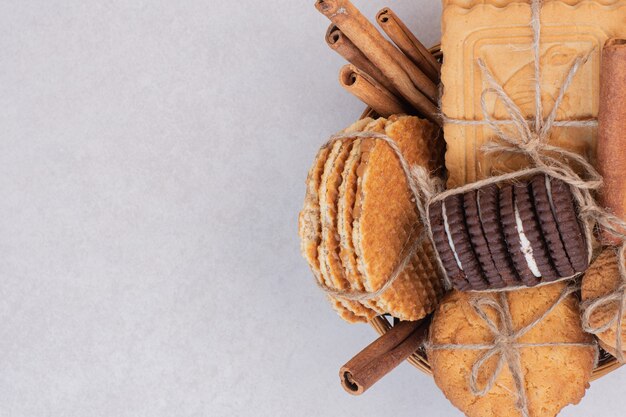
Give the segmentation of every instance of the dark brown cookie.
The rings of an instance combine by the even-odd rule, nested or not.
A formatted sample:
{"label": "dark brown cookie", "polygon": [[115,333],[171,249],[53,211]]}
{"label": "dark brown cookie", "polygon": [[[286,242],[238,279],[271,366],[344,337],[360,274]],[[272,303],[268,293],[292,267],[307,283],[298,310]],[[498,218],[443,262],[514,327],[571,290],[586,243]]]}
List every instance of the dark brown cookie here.
{"label": "dark brown cookie", "polygon": [[543,175],[539,175],[532,178],[530,182],[533,199],[533,203],[548,250],[553,263],[560,277],[568,277],[574,275],[575,271],[570,261],[565,248],[564,243],[558,230],[556,219],[551,207],[546,184],[548,180],[547,176]]}
{"label": "dark brown cookie", "polygon": [[506,242],[502,226],[499,205],[499,189],[494,183],[478,190],[476,196],[480,219],[489,250],[499,273],[504,282],[509,286],[518,286],[522,284],[512,261]]}
{"label": "dark brown cookie", "polygon": [[504,288],[506,284],[500,275],[490,252],[486,238],[483,229],[480,217],[477,200],[477,191],[473,190],[464,194],[464,208],[467,228],[473,249],[484,275],[488,280],[490,288]]}
{"label": "dark brown cookie", "polygon": [[453,250],[450,246],[448,236],[445,227],[441,201],[437,201],[430,205],[429,210],[429,219],[435,247],[450,281],[455,288],[462,291],[471,289],[469,283],[465,278],[464,272],[460,269],[455,257]]}
{"label": "dark brown cookie", "polygon": [[557,227],[559,231],[571,264],[577,274],[586,271],[589,265],[588,260],[588,250],[583,230],[580,224],[575,206],[574,199],[569,186],[562,181],[554,178],[549,178],[547,185],[548,191],[551,195],[553,203],[553,210],[557,223]]}
{"label": "dark brown cookie", "polygon": [[483,290],[489,288],[489,283],[485,277],[479,263],[470,239],[466,223],[466,215],[464,211],[463,198],[463,194],[458,194],[447,197],[444,201],[444,206],[446,210],[449,228],[457,255],[461,263],[462,269],[473,290]]}
{"label": "dark brown cookie", "polygon": [[524,234],[530,243],[532,250],[532,255],[542,278],[542,282],[550,282],[558,279],[559,275],[553,264],[545,241],[542,236],[540,224],[534,209],[528,181],[521,182],[523,183],[513,185],[515,207],[518,209]]}
{"label": "dark brown cookie", "polygon": [[527,286],[534,286],[540,283],[542,277],[537,277],[530,268],[529,264],[523,251],[522,244],[518,230],[517,225],[515,209],[514,193],[512,185],[507,185],[500,190],[500,206],[501,220],[508,249],[518,274],[521,279],[523,284]]}

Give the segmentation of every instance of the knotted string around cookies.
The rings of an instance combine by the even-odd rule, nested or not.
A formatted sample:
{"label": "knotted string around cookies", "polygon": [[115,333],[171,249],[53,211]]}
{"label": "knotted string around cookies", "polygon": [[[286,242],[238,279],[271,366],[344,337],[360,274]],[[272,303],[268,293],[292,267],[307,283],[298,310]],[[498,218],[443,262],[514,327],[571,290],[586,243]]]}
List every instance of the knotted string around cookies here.
{"label": "knotted string around cookies", "polygon": [[[375,132],[359,132],[333,135],[320,149],[331,147],[338,141],[346,142],[358,139],[370,139],[382,141],[388,145],[395,155],[405,176],[409,189],[415,202],[421,223],[414,225],[402,251],[401,259],[379,289],[371,292],[348,289],[344,290],[326,286],[321,279],[316,281],[317,286],[328,295],[352,301],[362,301],[374,299],[382,295],[399,278],[430,232],[427,222],[423,221],[427,218],[426,209],[422,202],[425,197],[430,198],[443,189],[443,181],[436,177],[431,177],[428,173],[417,178],[412,174],[412,170],[395,141],[387,135]],[[368,280],[367,271],[361,271],[364,281]],[[421,228],[420,236],[413,236]],[[451,288],[447,282],[446,289]]]}
{"label": "knotted string around cookies", "polygon": [[[427,351],[444,350],[472,350],[485,351],[473,365],[469,378],[469,386],[473,395],[481,397],[487,394],[494,386],[505,364],[509,367],[514,383],[517,397],[516,407],[521,411],[523,417],[530,417],[528,409],[528,400],[524,382],[524,376],[520,359],[520,349],[538,347],[592,347],[595,351],[594,364],[598,359],[598,351],[596,343],[558,342],[532,343],[523,343],[518,340],[539,324],[551,313],[569,296],[579,289],[575,286],[571,285],[565,287],[554,303],[544,312],[527,325],[515,331],[506,293],[501,292],[493,295],[493,297],[485,295],[475,295],[470,301],[470,305],[476,313],[484,322],[492,334],[494,339],[492,343],[478,344],[426,344]],[[484,366],[492,357],[498,357],[497,364],[492,374],[488,376],[486,384],[481,388],[478,381],[480,373]],[[497,320],[492,320],[487,311],[487,307],[496,313]]]}
{"label": "knotted string around cookies", "polygon": [[[487,153],[510,153],[521,154],[527,157],[535,168],[516,172],[511,175],[489,179],[481,185],[506,179],[509,180],[539,171],[563,181],[569,185],[579,208],[579,216],[583,223],[587,240],[589,261],[592,255],[592,239],[594,227],[599,227],[622,241],[618,251],[619,270],[622,284],[613,292],[583,305],[583,326],[589,332],[597,334],[616,324],[617,360],[624,362],[622,347],[622,328],[623,316],[626,309],[626,270],[624,266],[626,247],[626,222],[610,213],[598,205],[592,193],[602,187],[602,177],[585,158],[575,153],[547,143],[553,126],[589,127],[598,125],[596,120],[588,120],[556,121],[557,112],[562,103],[566,92],[579,69],[587,62],[593,50],[586,54],[575,59],[565,77],[552,109],[547,118],[543,118],[541,94],[540,41],[541,29],[540,18],[541,0],[532,0],[531,5],[531,24],[533,35],[532,49],[534,57],[535,87],[535,104],[536,110],[534,122],[526,119],[517,105],[491,73],[483,60],[479,59],[477,63],[489,86],[481,94],[481,106],[484,120],[480,121],[462,120],[443,117],[444,122],[459,125],[486,125],[495,131],[502,143],[488,143],[482,149]],[[589,322],[591,315],[597,308],[616,302],[620,305],[615,317],[603,326],[595,328]],[[506,121],[495,120],[488,112],[485,98],[489,94],[494,94],[504,105],[510,119]],[[504,124],[510,124],[514,126],[516,134],[511,134],[500,128]],[[578,175],[568,163],[576,164],[582,170],[583,176]],[[471,185],[448,193],[463,192],[475,187]],[[444,193],[437,198],[446,198]]]}

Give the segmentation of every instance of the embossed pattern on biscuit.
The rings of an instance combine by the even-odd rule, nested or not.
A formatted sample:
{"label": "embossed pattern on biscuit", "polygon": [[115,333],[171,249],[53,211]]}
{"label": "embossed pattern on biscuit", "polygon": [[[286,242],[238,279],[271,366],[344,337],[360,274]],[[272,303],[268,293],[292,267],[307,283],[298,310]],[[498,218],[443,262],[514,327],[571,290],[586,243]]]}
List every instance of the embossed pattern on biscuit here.
{"label": "embossed pattern on biscuit", "polygon": [[[481,93],[485,87],[485,81],[476,65],[476,59],[482,58],[506,92],[520,108],[524,116],[531,118],[535,115],[533,58],[530,49],[532,39],[529,24],[531,17],[529,1],[518,2],[503,0],[484,1],[478,0],[445,0],[442,21],[442,50],[445,57],[441,75],[444,91],[441,101],[443,113],[452,119],[483,120]],[[602,46],[609,37],[626,37],[626,0],[581,1],[568,0],[543,2],[541,14],[541,82],[544,117],[551,111],[564,77],[576,56],[593,51],[588,62],[577,73],[558,111],[557,120],[571,120],[597,117],[599,100],[597,84]],[[446,161],[449,173],[448,187],[453,188],[504,172],[510,172],[528,166],[528,161],[518,156],[507,157],[484,154],[481,149],[484,144],[497,139],[493,130],[485,126],[465,126],[448,123],[443,126],[448,147]],[[550,143],[577,152],[595,163],[597,128],[553,127]],[[493,95],[487,95],[486,106],[491,116],[497,119],[510,119],[504,107]],[[516,134],[510,127],[505,127],[508,132]]]}

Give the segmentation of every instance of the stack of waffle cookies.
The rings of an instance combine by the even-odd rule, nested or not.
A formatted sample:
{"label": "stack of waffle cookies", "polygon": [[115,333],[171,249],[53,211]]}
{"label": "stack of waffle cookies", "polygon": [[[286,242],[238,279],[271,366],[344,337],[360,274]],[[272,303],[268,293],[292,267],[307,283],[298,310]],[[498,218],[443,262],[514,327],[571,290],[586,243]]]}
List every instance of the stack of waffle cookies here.
{"label": "stack of waffle cookies", "polygon": [[444,199],[433,202],[429,207],[429,217],[435,246],[450,281],[456,289],[464,291],[530,287],[577,275],[587,269],[589,256],[584,230],[579,221],[572,193],[568,185],[557,179],[541,174],[528,179],[508,184],[492,184],[465,192],[450,195]]}
{"label": "stack of waffle cookies", "polygon": [[[304,206],[299,218],[299,230],[302,252],[319,283],[342,294],[379,292],[407,254],[407,250],[424,229],[407,184],[406,178],[396,155],[386,142],[370,138],[352,138],[333,142],[320,150],[308,175]],[[444,292],[442,276],[435,259],[435,252],[429,239],[423,239],[408,264],[393,283],[380,294],[357,301],[338,295],[329,295],[332,304],[342,318],[349,322],[365,322],[378,315],[389,314],[402,320],[418,320],[433,311]],[[386,135],[394,141],[409,164],[425,166],[434,172],[440,165],[438,159],[443,153],[440,146],[436,146],[440,131],[429,122],[410,116],[393,116],[388,119],[362,119],[342,133],[374,132]]]}

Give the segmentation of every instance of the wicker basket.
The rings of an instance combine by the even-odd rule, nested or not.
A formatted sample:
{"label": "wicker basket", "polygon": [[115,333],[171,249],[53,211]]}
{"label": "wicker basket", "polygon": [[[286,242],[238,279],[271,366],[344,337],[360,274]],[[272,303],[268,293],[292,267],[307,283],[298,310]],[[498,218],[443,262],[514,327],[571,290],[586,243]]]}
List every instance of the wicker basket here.
{"label": "wicker basket", "polygon": [[[600,355],[597,367],[593,370],[592,381],[597,379],[619,368],[621,365],[614,357],[602,349],[600,349]],[[428,375],[432,375],[432,371],[428,359],[424,350],[421,349],[414,353],[407,359],[409,363]],[[381,336],[392,328],[393,324],[389,322],[387,318],[383,316],[378,316],[371,320],[370,324]],[[442,56],[439,44],[430,49],[434,56],[441,60]],[[376,115],[371,108],[367,108],[360,118],[375,116]]]}

